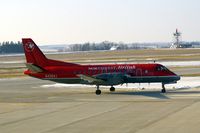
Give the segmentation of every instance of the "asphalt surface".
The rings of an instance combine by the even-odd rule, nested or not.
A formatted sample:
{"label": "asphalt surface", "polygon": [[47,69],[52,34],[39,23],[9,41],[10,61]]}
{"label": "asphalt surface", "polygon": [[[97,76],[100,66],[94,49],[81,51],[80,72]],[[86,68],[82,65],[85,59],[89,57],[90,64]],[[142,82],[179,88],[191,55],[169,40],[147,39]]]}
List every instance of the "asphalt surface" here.
{"label": "asphalt surface", "polygon": [[70,86],[66,87],[62,86],[58,87],[43,87],[47,85],[55,84],[52,82],[29,78],[21,78],[19,79],[4,79],[0,80],[0,133],[81,133],[142,133],[153,133],[157,132],[162,133],[167,133],[171,132],[180,133],[200,133],[200,88],[170,90],[165,94],[161,94],[159,90],[138,90],[122,88],[118,90],[116,87],[116,92],[110,92],[104,88],[101,96],[96,96],[94,93],[96,88],[92,87]]}

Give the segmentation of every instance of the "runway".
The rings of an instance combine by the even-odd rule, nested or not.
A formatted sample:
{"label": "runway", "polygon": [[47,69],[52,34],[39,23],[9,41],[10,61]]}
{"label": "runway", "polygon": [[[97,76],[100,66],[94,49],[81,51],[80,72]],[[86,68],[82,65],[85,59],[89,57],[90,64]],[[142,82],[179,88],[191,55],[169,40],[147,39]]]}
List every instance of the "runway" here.
{"label": "runway", "polygon": [[156,133],[154,132],[165,133],[172,132],[181,133],[186,132],[199,133],[200,129],[199,127],[200,123],[200,87],[193,88],[171,89],[165,94],[161,94],[159,90],[155,89],[137,90],[124,87],[117,89],[116,87],[116,92],[109,92],[107,88],[103,88],[101,96],[95,96],[95,87],[67,86],[56,87],[51,86],[47,87],[42,87],[46,85],[52,85],[56,83],[30,78],[14,78],[10,79],[4,79],[0,80],[0,132],[5,133],[75,133],[143,133]]}

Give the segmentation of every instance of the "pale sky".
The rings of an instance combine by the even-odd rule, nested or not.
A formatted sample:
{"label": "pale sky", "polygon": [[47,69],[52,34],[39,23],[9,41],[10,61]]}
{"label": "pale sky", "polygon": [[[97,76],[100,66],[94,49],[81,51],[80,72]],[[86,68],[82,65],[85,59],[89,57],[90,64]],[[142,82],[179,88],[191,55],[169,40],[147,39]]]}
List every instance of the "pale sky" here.
{"label": "pale sky", "polygon": [[172,41],[172,34],[177,27],[183,34],[182,38],[186,41],[200,41],[200,0],[0,0],[0,42],[5,41],[19,41],[24,37],[29,37],[34,39],[34,41],[40,44],[59,44],[74,43],[95,42],[99,42],[107,40],[117,42],[168,42]]}

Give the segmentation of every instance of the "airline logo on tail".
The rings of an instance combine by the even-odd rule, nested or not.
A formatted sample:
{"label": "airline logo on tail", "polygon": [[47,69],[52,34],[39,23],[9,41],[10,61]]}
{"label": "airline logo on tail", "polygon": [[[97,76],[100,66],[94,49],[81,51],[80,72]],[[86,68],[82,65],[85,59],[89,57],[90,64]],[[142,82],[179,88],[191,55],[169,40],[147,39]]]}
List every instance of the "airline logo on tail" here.
{"label": "airline logo on tail", "polygon": [[27,42],[25,45],[25,50],[28,52],[32,52],[33,51],[35,46],[34,45],[32,42]]}

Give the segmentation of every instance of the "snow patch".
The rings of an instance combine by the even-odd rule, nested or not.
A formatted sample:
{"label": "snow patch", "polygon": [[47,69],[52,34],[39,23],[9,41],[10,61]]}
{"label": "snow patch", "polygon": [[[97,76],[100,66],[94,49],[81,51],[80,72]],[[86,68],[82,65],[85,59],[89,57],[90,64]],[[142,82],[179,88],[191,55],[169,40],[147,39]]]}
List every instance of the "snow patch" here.
{"label": "snow patch", "polygon": [[[181,80],[176,83],[178,84],[168,84],[166,85],[166,89],[183,89],[183,88],[187,89],[200,87],[200,77],[181,77]],[[117,88],[125,88],[130,89],[134,88],[141,89],[143,88],[148,89],[161,89],[161,83],[152,83],[150,84],[146,83],[138,84],[140,83],[131,84],[131,83],[127,85],[126,84],[115,86]],[[53,84],[49,84],[40,86],[43,88],[50,88],[48,87],[53,88],[74,87],[74,88],[76,87],[83,88],[87,87],[88,89],[88,87],[92,88],[96,87],[94,85],[90,85],[74,84],[66,84],[57,83]],[[110,87],[102,86],[100,87],[103,88],[108,88]]]}

